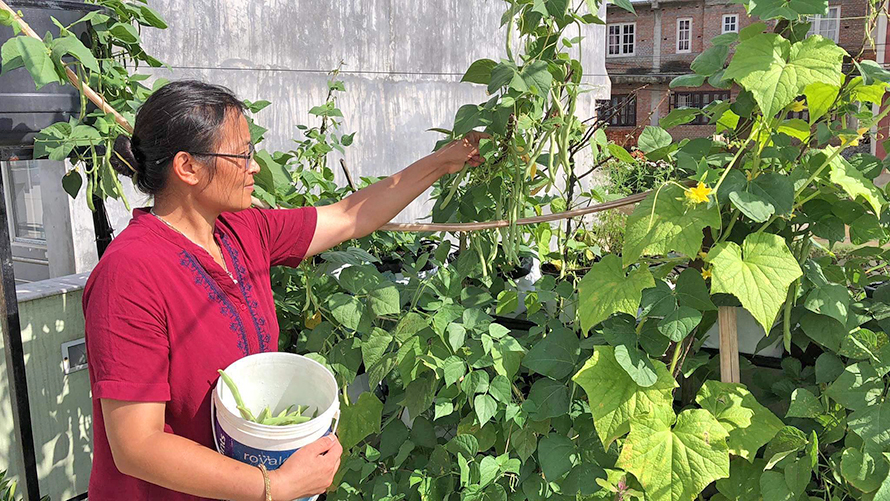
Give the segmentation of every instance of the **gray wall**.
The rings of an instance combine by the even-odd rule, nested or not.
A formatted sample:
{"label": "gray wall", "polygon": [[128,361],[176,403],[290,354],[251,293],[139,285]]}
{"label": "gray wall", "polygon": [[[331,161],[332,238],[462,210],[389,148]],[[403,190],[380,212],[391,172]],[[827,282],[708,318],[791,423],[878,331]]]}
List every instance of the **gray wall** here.
{"label": "gray wall", "polygon": [[[487,100],[484,86],[458,83],[471,61],[481,58],[499,59],[505,55],[505,28],[498,26],[508,3],[498,0],[451,0],[429,1],[395,0],[159,0],[150,3],[169,21],[169,30],[144,30],[144,48],[172,68],[153,71],[155,75],[171,79],[196,78],[226,85],[241,97],[252,100],[267,99],[274,104],[256,116],[259,123],[270,129],[264,146],[269,149],[287,149],[298,132],[294,125],[311,122],[307,110],[325,100],[327,73],[342,61],[346,62],[341,77],[347,89],[341,100],[345,132],[358,131],[354,145],[347,149],[345,159],[354,176],[385,176],[393,173],[430,152],[439,135],[425,130],[436,126],[449,128],[460,105]],[[592,117],[594,99],[609,97],[610,88],[604,65],[604,26],[584,27],[583,60],[593,92],[586,93],[578,114]],[[423,196],[397,218],[408,222],[428,215],[431,204]]]}

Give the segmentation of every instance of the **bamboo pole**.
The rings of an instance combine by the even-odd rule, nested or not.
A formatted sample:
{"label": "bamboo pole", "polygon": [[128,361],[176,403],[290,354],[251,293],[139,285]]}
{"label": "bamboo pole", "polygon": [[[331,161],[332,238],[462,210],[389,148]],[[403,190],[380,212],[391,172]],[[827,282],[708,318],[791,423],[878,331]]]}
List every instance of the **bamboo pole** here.
{"label": "bamboo pole", "polygon": [[[379,230],[386,231],[415,232],[431,232],[448,231],[452,232],[475,231],[508,227],[511,223],[507,220],[497,220],[495,221],[467,223],[439,224],[393,223],[384,224]],[[566,219],[604,211],[638,203],[652,192],[648,191],[643,193],[636,194],[616,200],[595,205],[585,208],[534,217],[520,219],[514,224],[521,225],[529,225]]]}
{"label": "bamboo pole", "polygon": [[719,306],[718,311],[719,349],[721,373],[721,382],[740,383],[739,356],[737,330],[737,308],[729,306]]}

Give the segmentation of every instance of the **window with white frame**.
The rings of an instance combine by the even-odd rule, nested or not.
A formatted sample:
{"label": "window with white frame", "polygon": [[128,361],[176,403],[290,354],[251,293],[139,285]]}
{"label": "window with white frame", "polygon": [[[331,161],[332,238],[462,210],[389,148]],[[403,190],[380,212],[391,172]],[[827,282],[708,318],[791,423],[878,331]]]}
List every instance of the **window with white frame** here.
{"label": "window with white frame", "polygon": [[808,35],[817,34],[837,42],[839,37],[840,13],[840,6],[831,6],[826,15],[818,15],[809,17],[808,20],[811,24]]}
{"label": "window with white frame", "polygon": [[691,34],[692,18],[684,18],[682,19],[678,19],[677,24],[677,53],[687,53],[691,52]]}
{"label": "window with white frame", "polygon": [[738,14],[725,14],[722,18],[722,33],[734,33],[738,32]]}
{"label": "window with white frame", "polygon": [[635,23],[608,24],[608,42],[607,55],[611,57],[633,55],[635,51]]}

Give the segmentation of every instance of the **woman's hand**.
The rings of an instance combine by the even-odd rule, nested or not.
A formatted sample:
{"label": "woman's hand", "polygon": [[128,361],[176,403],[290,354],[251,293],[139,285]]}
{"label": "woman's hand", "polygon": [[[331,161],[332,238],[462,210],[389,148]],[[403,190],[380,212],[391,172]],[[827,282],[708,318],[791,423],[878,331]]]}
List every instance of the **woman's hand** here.
{"label": "woman's hand", "polygon": [[474,167],[478,166],[483,162],[483,158],[479,154],[479,140],[491,137],[483,132],[472,131],[461,139],[453,141],[431,155],[443,168],[443,173],[452,174],[458,172],[463,169],[465,164],[469,164]]}
{"label": "woman's hand", "polygon": [[339,468],[343,449],[335,435],[330,434],[298,450],[286,460],[282,466],[275,470],[270,472],[270,479],[273,499],[295,499],[313,496],[325,492],[332,483],[335,475]]}

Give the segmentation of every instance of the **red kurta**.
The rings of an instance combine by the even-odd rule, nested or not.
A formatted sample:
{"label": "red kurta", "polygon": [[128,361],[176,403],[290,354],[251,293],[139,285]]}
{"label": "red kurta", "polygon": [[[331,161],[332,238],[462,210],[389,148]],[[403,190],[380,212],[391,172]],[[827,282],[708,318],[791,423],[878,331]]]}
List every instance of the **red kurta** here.
{"label": "red kurta", "polygon": [[199,498],[167,490],[118,472],[107,439],[99,400],[103,398],[128,401],[166,402],[165,431],[213,448],[210,412],[211,392],[222,368],[247,355],[260,352],[277,351],[279,330],[270,283],[270,267],[276,265],[296,266],[305,255],[316,228],[316,210],[312,207],[286,210],[250,210],[220,215],[214,231],[232,278],[204,250],[142,208],[136,210],[129,226],[113,241],[88,279],[83,298],[87,351],[93,403],[93,462],[88,494],[91,501],[120,500],[193,500]]}

